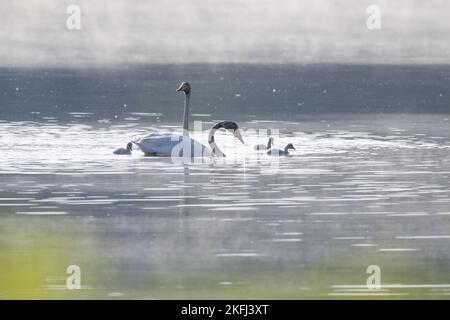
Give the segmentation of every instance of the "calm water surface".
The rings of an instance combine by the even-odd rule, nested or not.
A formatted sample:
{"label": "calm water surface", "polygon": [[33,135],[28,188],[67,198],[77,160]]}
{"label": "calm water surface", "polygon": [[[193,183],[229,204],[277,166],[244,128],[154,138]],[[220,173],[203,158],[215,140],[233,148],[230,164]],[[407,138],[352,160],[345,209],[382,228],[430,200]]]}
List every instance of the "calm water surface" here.
{"label": "calm water surface", "polygon": [[[450,116],[444,109],[448,99],[441,87],[449,82],[446,70],[431,67],[426,69],[355,67],[298,67],[297,71],[280,67],[160,67],[142,70],[112,71],[2,70],[1,75],[0,146],[0,298],[289,298],[447,298],[450,293],[450,182]],[[130,156],[113,156],[112,151],[135,137],[148,132],[180,131],[182,97],[174,93],[175,86],[190,74],[199,88],[193,101],[193,120],[202,121],[205,131],[217,120],[227,119],[239,121],[247,145],[239,145],[228,135],[222,132],[216,140],[228,156],[224,159],[205,159],[190,163],[169,159],[145,157],[137,150]],[[267,129],[277,132],[275,144],[281,147],[290,142],[298,149],[289,157],[278,159],[253,151],[252,145],[267,142],[260,132]],[[82,290],[66,290],[66,267],[74,264],[80,266],[82,273]],[[366,288],[367,268],[370,264],[381,267],[382,289],[373,291]],[[193,136],[206,144],[206,131]]]}

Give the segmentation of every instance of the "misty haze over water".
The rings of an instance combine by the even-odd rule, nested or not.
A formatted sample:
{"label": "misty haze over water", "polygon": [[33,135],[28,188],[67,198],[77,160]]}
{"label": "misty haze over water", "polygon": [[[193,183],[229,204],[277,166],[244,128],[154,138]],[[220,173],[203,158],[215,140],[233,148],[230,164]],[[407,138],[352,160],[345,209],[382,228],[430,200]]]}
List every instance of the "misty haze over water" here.
{"label": "misty haze over water", "polygon": [[[87,0],[35,0],[23,1],[1,0],[2,24],[0,31],[0,66],[84,66],[118,64],[177,63],[337,63],[448,63],[450,51],[448,36],[450,29],[450,2],[443,0],[403,0],[389,1],[349,0],[345,1],[325,0],[320,1],[308,0],[303,1],[235,0],[224,1],[202,0],[193,1],[173,0],[168,1],[158,0],[143,2],[116,0],[91,1]],[[81,8],[81,30],[70,30],[66,29],[67,7],[73,4]],[[369,30],[366,26],[367,15],[366,10],[372,4],[378,5],[381,11],[381,30]]]}

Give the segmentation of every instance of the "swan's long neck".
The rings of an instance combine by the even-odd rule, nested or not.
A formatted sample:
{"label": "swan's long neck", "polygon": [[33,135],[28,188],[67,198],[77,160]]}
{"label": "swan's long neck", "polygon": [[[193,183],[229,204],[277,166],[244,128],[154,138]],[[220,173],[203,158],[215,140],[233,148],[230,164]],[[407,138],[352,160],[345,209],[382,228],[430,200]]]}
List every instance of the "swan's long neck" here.
{"label": "swan's long neck", "polygon": [[189,136],[189,118],[190,100],[190,92],[185,94],[185,101],[183,119],[183,136]]}
{"label": "swan's long neck", "polygon": [[267,146],[267,150],[271,149],[272,145],[272,140],[273,139],[269,138]]}
{"label": "swan's long neck", "polygon": [[289,154],[289,148],[287,145],[284,149],[284,151],[286,155]]}
{"label": "swan's long neck", "polygon": [[209,133],[208,142],[210,147],[212,151],[212,155],[215,156],[221,157],[225,157],[225,155],[216,144],[215,142],[214,135],[217,130],[216,128],[212,128]]}

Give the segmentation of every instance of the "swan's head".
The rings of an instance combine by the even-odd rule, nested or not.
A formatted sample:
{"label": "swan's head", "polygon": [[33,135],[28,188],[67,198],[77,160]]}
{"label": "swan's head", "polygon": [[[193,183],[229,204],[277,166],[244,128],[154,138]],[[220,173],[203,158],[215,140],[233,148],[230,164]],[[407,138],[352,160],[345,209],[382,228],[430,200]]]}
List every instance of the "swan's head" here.
{"label": "swan's head", "polygon": [[132,144],[130,141],[127,145],[127,150],[132,151]]}
{"label": "swan's head", "polygon": [[220,122],[213,126],[213,129],[219,130],[217,129],[223,128],[231,132],[241,143],[245,144],[241,135],[240,130],[238,124],[232,121],[222,121],[224,122]]}
{"label": "swan's head", "polygon": [[185,94],[189,94],[191,91],[191,87],[189,83],[187,82],[182,82],[178,89],[175,91],[180,92],[184,92]]}
{"label": "swan's head", "polygon": [[244,140],[242,138],[241,132],[237,123],[232,121],[221,121],[223,122],[216,123],[212,128],[212,129],[219,130],[220,128],[224,128],[226,130],[230,131],[233,135],[236,138],[241,142],[244,144],[245,144]]}
{"label": "swan's head", "polygon": [[285,150],[296,150],[292,143],[288,143],[290,144],[286,145]]}

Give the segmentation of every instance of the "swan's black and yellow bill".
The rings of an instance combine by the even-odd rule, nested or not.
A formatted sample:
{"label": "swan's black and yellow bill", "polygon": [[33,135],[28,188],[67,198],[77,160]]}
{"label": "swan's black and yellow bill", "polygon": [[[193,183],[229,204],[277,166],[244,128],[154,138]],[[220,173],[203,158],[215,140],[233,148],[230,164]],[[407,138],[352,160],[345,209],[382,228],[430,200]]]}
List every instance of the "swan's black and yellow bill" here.
{"label": "swan's black and yellow bill", "polygon": [[242,137],[239,129],[235,129],[233,132],[234,136],[243,144],[245,144],[245,143]]}

